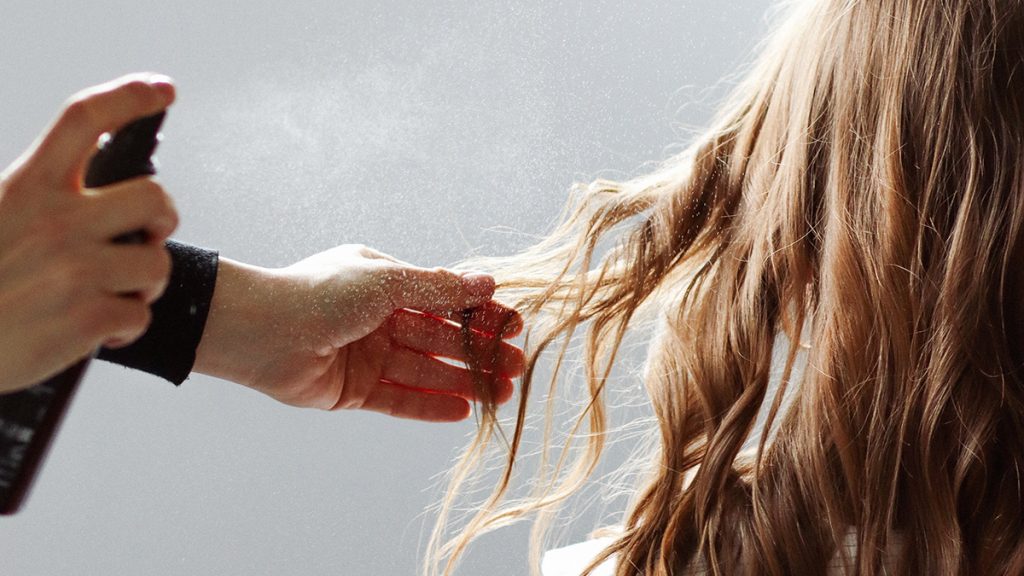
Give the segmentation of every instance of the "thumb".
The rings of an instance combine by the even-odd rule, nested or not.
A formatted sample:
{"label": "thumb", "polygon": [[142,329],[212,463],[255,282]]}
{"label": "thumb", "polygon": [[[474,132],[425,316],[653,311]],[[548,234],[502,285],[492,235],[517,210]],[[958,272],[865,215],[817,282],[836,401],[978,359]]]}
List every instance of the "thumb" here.
{"label": "thumb", "polygon": [[489,301],[493,295],[496,283],[491,275],[472,273],[461,276],[445,269],[404,268],[397,271],[391,291],[391,301],[396,308],[409,308],[429,312],[442,312],[465,309],[479,306]]}

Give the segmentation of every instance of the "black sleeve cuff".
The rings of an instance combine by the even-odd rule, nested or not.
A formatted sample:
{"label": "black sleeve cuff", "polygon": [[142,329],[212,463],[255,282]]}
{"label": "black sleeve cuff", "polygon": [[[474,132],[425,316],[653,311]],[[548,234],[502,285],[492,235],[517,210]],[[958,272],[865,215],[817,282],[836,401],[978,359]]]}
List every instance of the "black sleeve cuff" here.
{"label": "black sleeve cuff", "polygon": [[102,348],[97,357],[159,376],[177,385],[182,383],[192,370],[198,345],[202,336],[214,290],[218,264],[218,253],[169,240],[166,244],[172,259],[172,270],[168,286],[163,295],[151,305],[152,321],[147,331],[132,345],[118,349]]}

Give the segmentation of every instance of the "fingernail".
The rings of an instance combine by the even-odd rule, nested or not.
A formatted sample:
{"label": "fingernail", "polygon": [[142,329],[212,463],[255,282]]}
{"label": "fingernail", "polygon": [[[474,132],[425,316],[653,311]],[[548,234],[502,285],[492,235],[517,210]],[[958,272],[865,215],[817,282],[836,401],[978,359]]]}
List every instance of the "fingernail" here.
{"label": "fingernail", "polygon": [[149,83],[166,97],[170,98],[174,96],[175,90],[172,79],[166,75],[158,74],[152,74],[149,79]]}
{"label": "fingernail", "polygon": [[462,281],[467,290],[475,296],[488,297],[493,294],[495,286],[495,281],[492,275],[476,273],[473,273],[462,276]]}

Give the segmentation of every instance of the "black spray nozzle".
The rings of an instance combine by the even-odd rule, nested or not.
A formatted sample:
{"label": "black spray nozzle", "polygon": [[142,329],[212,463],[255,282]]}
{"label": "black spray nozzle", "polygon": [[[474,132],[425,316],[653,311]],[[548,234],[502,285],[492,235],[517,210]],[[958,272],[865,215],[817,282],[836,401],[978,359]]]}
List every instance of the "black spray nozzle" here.
{"label": "black spray nozzle", "polygon": [[[90,161],[84,180],[86,186],[92,188],[104,186],[139,176],[155,175],[156,170],[152,160],[152,156],[160,140],[160,129],[165,116],[165,111],[160,113],[134,121],[116,132],[103,144]],[[144,243],[147,237],[145,231],[140,230],[120,235],[113,240],[118,243]]]}
{"label": "black spray nozzle", "polygon": [[104,143],[91,160],[84,181],[85,186],[92,188],[104,186],[139,176],[154,175],[156,171],[152,161],[152,156],[159,142],[159,132],[166,112],[160,113],[134,121],[116,132]]}

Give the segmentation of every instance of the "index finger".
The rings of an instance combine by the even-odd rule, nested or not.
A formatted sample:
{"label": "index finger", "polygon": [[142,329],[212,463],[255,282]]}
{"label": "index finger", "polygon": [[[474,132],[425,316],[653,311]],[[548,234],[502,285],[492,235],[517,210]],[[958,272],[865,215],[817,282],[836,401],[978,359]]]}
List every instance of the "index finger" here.
{"label": "index finger", "polygon": [[517,311],[496,301],[492,300],[477,307],[466,310],[425,311],[427,314],[462,324],[468,323],[469,329],[491,335],[499,335],[504,339],[512,338],[520,334],[524,326],[522,317]]}
{"label": "index finger", "polygon": [[78,190],[85,164],[95,152],[98,139],[105,133],[114,131],[134,120],[157,113],[171,104],[174,99],[174,89],[170,79],[165,76],[150,74],[133,74],[79,92],[70,99],[61,114],[43,136],[32,155],[32,162],[42,175],[56,180],[55,184]]}

